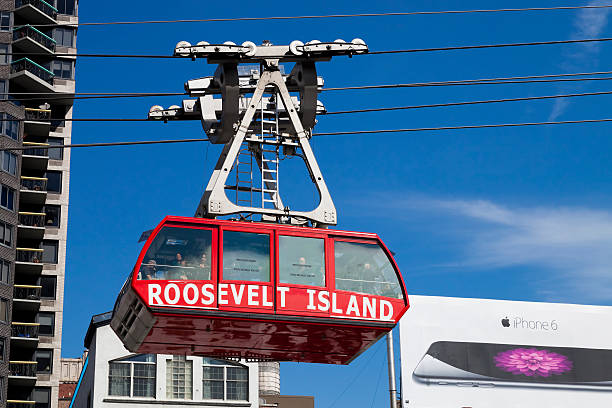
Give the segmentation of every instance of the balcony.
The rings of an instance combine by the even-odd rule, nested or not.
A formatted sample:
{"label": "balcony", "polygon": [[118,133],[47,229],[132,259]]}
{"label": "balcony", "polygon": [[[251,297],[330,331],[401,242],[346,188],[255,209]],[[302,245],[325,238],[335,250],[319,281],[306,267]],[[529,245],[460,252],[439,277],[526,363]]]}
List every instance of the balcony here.
{"label": "balcony", "polygon": [[34,136],[47,137],[51,129],[50,118],[51,120],[51,110],[47,109],[43,109],[25,108],[24,133],[30,136]]}
{"label": "balcony", "polygon": [[11,63],[11,70],[9,79],[20,86],[34,92],[46,92],[53,91],[54,73],[28,58],[21,58]]}
{"label": "balcony", "polygon": [[9,380],[12,384],[26,386],[35,384],[37,379],[36,375],[37,369],[37,361],[9,361]]}
{"label": "balcony", "polygon": [[40,309],[41,299],[41,292],[42,286],[34,285],[22,285],[14,284],[14,291],[13,306],[14,310],[18,310],[31,312],[35,312]]}
{"label": "balcony", "polygon": [[14,28],[13,31],[13,47],[17,47],[26,52],[35,53],[46,53],[51,55],[55,52],[56,44],[55,40],[42,32],[28,24],[23,26]]}
{"label": "balcony", "polygon": [[45,213],[25,212],[19,212],[18,215],[19,219],[18,228],[18,236],[20,239],[35,240],[39,240],[43,239],[45,228],[45,219],[46,215]]}
{"label": "balcony", "polygon": [[12,322],[11,327],[11,343],[18,343],[19,347],[31,348],[36,348],[38,344],[39,338],[39,323]]}
{"label": "balcony", "polygon": [[15,9],[14,13],[33,23],[40,24],[51,24],[56,22],[57,14],[58,10],[50,4],[43,0],[15,0]]}
{"label": "balcony", "polygon": [[16,260],[15,265],[16,273],[40,274],[42,271],[42,267],[43,265],[42,260],[43,250],[35,248],[16,248]]}
{"label": "balcony", "polygon": [[6,403],[6,407],[9,408],[34,408],[36,403],[35,401],[19,400],[7,400]]}
{"label": "balcony", "polygon": [[41,171],[45,171],[47,168],[49,158],[48,155],[48,143],[43,143],[27,142],[23,141],[23,147],[26,148],[23,152],[22,161],[22,168]]}
{"label": "balcony", "polygon": [[47,186],[47,178],[21,176],[20,201],[22,203],[29,203],[41,205],[45,202],[47,194],[46,192]]}

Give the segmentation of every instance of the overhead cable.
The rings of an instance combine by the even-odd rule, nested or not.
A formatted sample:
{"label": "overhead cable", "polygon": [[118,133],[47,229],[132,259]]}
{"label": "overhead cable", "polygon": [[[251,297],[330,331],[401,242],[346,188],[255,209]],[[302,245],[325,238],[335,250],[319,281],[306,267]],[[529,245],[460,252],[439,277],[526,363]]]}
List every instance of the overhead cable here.
{"label": "overhead cable", "polygon": [[[207,138],[196,138],[194,139],[185,139],[163,140],[137,141],[127,142],[90,143],[54,145],[42,146],[38,145],[34,148],[47,150],[50,149],[70,148],[93,147],[102,147],[121,146],[144,145],[159,144],[182,143],[205,142],[210,140]],[[0,147],[0,151],[15,150],[25,150],[32,149],[32,146],[21,146],[19,147]]]}
{"label": "overhead cable", "polygon": [[127,21],[93,22],[36,24],[35,26],[41,27],[50,26],[48,27],[69,26],[73,27],[80,26],[130,25],[143,24],[160,24],[183,23],[223,22],[242,21],[258,21],[281,20],[317,19],[334,18],[376,17],[412,16],[417,15],[471,14],[472,13],[490,13],[515,12],[550,11],[572,10],[587,9],[602,9],[612,7],[612,5],[585,5],[581,6],[566,6],[544,7],[511,8],[493,9],[448,10],[432,11],[373,13],[338,14],[318,15],[284,16],[252,17],[218,18],[196,19],[159,20]]}

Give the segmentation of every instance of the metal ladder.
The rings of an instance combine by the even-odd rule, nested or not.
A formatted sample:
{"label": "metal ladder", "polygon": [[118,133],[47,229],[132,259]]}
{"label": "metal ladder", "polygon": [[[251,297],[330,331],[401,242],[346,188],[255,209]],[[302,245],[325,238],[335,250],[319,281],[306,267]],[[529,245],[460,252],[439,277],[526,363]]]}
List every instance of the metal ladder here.
{"label": "metal ladder", "polygon": [[261,136],[263,143],[261,146],[261,202],[262,208],[266,208],[266,205],[273,205],[273,208],[279,209],[280,206],[279,201],[280,197],[279,192],[279,158],[280,138],[278,126],[279,124],[278,105],[276,93],[272,93],[266,104],[263,97],[260,103],[260,112]]}
{"label": "metal ladder", "polygon": [[253,159],[251,151],[248,148],[248,143],[244,142],[243,141],[236,159],[235,168],[235,176],[236,180],[235,187],[235,201],[237,205],[253,206]]}

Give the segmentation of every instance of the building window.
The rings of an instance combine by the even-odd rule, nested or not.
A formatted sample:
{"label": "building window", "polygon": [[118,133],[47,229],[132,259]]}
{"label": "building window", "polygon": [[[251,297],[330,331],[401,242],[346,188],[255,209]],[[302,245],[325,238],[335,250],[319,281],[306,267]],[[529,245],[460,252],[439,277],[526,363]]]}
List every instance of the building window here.
{"label": "building window", "polygon": [[10,52],[9,49],[10,49],[8,44],[0,44],[0,65],[7,65],[10,61],[10,55],[9,57]]}
{"label": "building window", "polygon": [[4,100],[8,99],[8,81],[6,80],[0,80],[0,99],[4,99]]}
{"label": "building window", "polygon": [[76,8],[75,6],[76,0],[57,0],[56,7],[58,11],[59,14],[74,15],[75,15]]}
{"label": "building window", "polygon": [[172,359],[167,359],[166,370],[166,397],[169,399],[192,399],[192,360],[187,360],[185,356],[173,356]]}
{"label": "building window", "polygon": [[55,322],[55,312],[39,312],[37,315],[36,322],[39,323],[39,334],[43,336],[54,336]]}
{"label": "building window", "polygon": [[37,349],[34,356],[37,363],[37,373],[47,374],[52,372],[53,353],[53,349]]}
{"label": "building window", "polygon": [[[62,160],[63,158],[63,148],[50,148],[49,150],[48,148],[48,153],[49,159],[58,160]],[[49,137],[46,142],[50,145],[63,145],[64,141],[64,138]]]}
{"label": "building window", "polygon": [[156,370],[156,356],[152,354],[143,354],[115,360],[109,362],[109,396],[144,397],[155,398]]}
{"label": "building window", "polygon": [[8,301],[5,299],[0,299],[0,322],[7,323],[8,321]]}
{"label": "building window", "polygon": [[0,12],[0,31],[10,31],[11,27],[10,28],[11,13],[7,11],[4,11]]}
{"label": "building window", "polygon": [[203,360],[203,399],[220,400],[248,400],[248,368],[240,364],[204,357]]}
{"label": "building window", "polygon": [[[6,347],[6,339],[4,338],[0,338],[0,361],[3,362],[5,361],[5,357],[6,351],[5,353]],[[0,401],[1,403],[1,398]]]}
{"label": "building window", "polygon": [[55,76],[55,77],[63,79],[73,79],[73,71],[74,63],[73,61],[59,60],[53,60],[51,66],[51,70]]}
{"label": "building window", "polygon": [[44,174],[47,179],[47,192],[56,193],[62,193],[62,171],[48,171]]}
{"label": "building window", "polygon": [[35,387],[32,393],[32,399],[36,403],[32,406],[35,408],[50,408],[51,404],[50,403],[51,389],[46,387]]}
{"label": "building window", "polygon": [[10,282],[11,272],[10,266],[11,268],[11,264],[8,260],[0,259],[0,282],[7,284],[11,283]]}
{"label": "building window", "polygon": [[1,133],[15,140],[19,140],[19,121],[14,117],[6,113],[1,114],[2,121],[0,125]]}
{"label": "building window", "polygon": [[44,275],[40,277],[40,286],[42,287],[41,292],[41,299],[55,299],[56,297],[57,277],[52,275]]}
{"label": "building window", "polygon": [[4,151],[1,158],[2,160],[2,171],[6,172],[13,175],[16,175],[16,172],[17,156],[11,152],[7,151]]}
{"label": "building window", "polygon": [[45,215],[45,225],[48,227],[60,227],[61,210],[61,206],[57,205],[45,205],[44,209]]}
{"label": "building window", "polygon": [[74,30],[70,28],[55,28],[53,32],[53,37],[56,42],[58,46],[70,47],[74,47]]}
{"label": "building window", "polygon": [[11,188],[7,186],[2,184],[0,192],[0,207],[13,211],[14,209],[15,191]]}
{"label": "building window", "polygon": [[0,244],[12,247],[13,227],[12,225],[2,222],[0,222]]}
{"label": "building window", "polygon": [[59,242],[52,240],[44,240],[42,244],[43,253],[42,256],[42,263],[57,264],[58,262],[58,250]]}

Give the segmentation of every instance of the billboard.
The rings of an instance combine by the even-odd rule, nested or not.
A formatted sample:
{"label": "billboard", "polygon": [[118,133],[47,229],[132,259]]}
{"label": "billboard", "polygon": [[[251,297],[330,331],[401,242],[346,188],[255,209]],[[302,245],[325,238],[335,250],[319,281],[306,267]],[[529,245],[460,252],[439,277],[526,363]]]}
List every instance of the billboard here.
{"label": "billboard", "polygon": [[612,307],[421,296],[410,296],[411,308],[400,321],[402,406],[406,408],[480,407],[523,408],[550,406],[559,407],[612,407]]}

